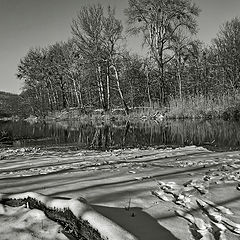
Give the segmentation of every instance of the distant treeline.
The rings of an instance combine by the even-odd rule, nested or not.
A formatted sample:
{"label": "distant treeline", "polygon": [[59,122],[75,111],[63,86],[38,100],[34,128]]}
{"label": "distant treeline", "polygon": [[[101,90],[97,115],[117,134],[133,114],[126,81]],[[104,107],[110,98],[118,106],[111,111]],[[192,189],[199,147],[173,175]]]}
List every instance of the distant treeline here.
{"label": "distant treeline", "polygon": [[28,110],[27,112],[24,111],[22,106],[21,104],[24,101],[19,95],[0,91],[0,118],[7,118],[11,117],[15,115],[22,116],[24,115],[24,112],[27,114]]}
{"label": "distant treeline", "polygon": [[[123,106],[127,114],[130,108],[141,106],[168,106],[173,99],[187,99],[199,96],[209,99],[219,98],[225,95],[238,96],[240,81],[240,19],[234,18],[223,25],[216,37],[208,47],[194,36],[197,32],[197,20],[200,10],[191,0],[129,0],[125,13],[127,17],[127,29],[123,32],[123,24],[115,17],[115,10],[109,6],[106,10],[100,4],[81,8],[77,16],[73,19],[71,27],[72,35],[67,42],[58,42],[45,48],[31,48],[19,63],[17,77],[24,82],[24,89],[21,95],[32,114],[39,115],[44,115],[51,111],[73,107],[86,108],[101,108],[108,111],[117,106]],[[138,35],[144,45],[146,52],[145,56],[134,54],[126,50],[127,42],[126,38],[128,34]]]}

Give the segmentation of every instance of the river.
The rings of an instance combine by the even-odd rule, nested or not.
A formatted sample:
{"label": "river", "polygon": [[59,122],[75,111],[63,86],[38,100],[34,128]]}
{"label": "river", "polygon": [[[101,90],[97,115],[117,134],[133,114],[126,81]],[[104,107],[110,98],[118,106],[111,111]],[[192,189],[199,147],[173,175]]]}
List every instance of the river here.
{"label": "river", "polygon": [[104,150],[122,148],[131,148],[136,147],[140,148],[151,147],[173,147],[193,145],[206,147],[206,148],[217,151],[240,150],[240,122],[217,120],[165,120],[160,122],[137,122],[133,123],[125,122],[114,122],[106,124],[101,122],[84,122],[74,121],[43,123],[29,123],[25,121],[11,122],[0,122],[0,147],[39,147],[43,148],[50,147],[62,147],[80,149],[95,149]]}

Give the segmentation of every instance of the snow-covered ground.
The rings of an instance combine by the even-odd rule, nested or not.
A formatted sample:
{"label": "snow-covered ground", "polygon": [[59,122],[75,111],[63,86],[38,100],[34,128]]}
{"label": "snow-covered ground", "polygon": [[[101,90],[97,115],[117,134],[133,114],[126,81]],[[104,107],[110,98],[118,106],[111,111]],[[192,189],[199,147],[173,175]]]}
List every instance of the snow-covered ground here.
{"label": "snow-covered ground", "polygon": [[[73,213],[88,220],[93,227],[99,230],[102,236],[111,239],[167,240],[210,239],[240,239],[240,193],[238,185],[240,178],[240,152],[233,152],[215,153],[200,147],[191,146],[183,148],[171,149],[150,149],[144,150],[136,149],[118,150],[102,152],[96,151],[67,151],[45,150],[32,148],[15,150],[11,149],[2,150],[0,154],[0,193],[4,196],[26,192],[31,192],[35,197],[52,206],[69,206],[70,202],[74,205]],[[46,217],[41,211],[34,209],[30,210],[22,207],[14,208],[1,204],[0,209],[0,239],[66,239],[66,236],[59,225]],[[24,196],[20,194],[13,198],[20,198]],[[3,227],[5,222],[9,223],[7,228]],[[85,198],[87,202],[76,200]],[[83,205],[84,211],[79,211]],[[25,237],[20,237],[23,232]],[[19,234],[19,238],[14,238]]]}
{"label": "snow-covered ground", "polygon": [[54,239],[59,240],[65,240],[69,239],[62,233],[62,228],[56,223],[47,218],[43,212],[39,210],[35,209],[29,210],[31,209],[24,208],[24,206],[18,207],[14,207],[14,208],[6,206],[0,205],[0,239],[7,239],[28,240],[43,239],[50,240]]}

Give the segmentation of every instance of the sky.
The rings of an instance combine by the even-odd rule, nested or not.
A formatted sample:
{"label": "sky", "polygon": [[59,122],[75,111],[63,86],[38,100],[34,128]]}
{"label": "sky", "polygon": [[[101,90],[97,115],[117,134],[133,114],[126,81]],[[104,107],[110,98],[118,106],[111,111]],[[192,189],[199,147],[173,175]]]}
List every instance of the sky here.
{"label": "sky", "polygon": [[[28,51],[31,47],[44,47],[57,41],[65,41],[71,37],[71,24],[72,20],[76,15],[81,6],[100,3],[104,6],[110,5],[116,8],[116,17],[122,20],[124,26],[126,26],[126,17],[122,11],[128,6],[128,0],[0,0],[0,91],[16,93],[20,93],[23,83],[16,78],[17,68],[20,59],[25,56]],[[202,10],[198,19],[198,25],[199,31],[197,37],[208,45],[216,35],[221,25],[228,20],[240,15],[240,0],[193,0]],[[141,54],[142,48],[142,43],[141,38],[128,38],[128,49],[134,52]]]}

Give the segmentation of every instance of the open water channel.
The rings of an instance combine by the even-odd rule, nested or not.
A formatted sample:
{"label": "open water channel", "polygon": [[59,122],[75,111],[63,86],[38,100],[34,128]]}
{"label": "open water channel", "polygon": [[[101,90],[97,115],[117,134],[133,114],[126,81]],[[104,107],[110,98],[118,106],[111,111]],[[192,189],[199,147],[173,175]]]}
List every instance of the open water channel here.
{"label": "open water channel", "polygon": [[96,149],[103,150],[121,148],[128,148],[137,147],[141,148],[150,147],[173,147],[193,145],[205,147],[215,151],[240,150],[240,122],[217,120],[165,120],[160,122],[138,122],[134,123],[126,122],[114,122],[110,124],[87,122],[84,123],[76,121],[69,122],[33,123],[31,124],[25,121],[11,122],[0,122],[0,147],[60,147],[70,147],[78,149]]}

